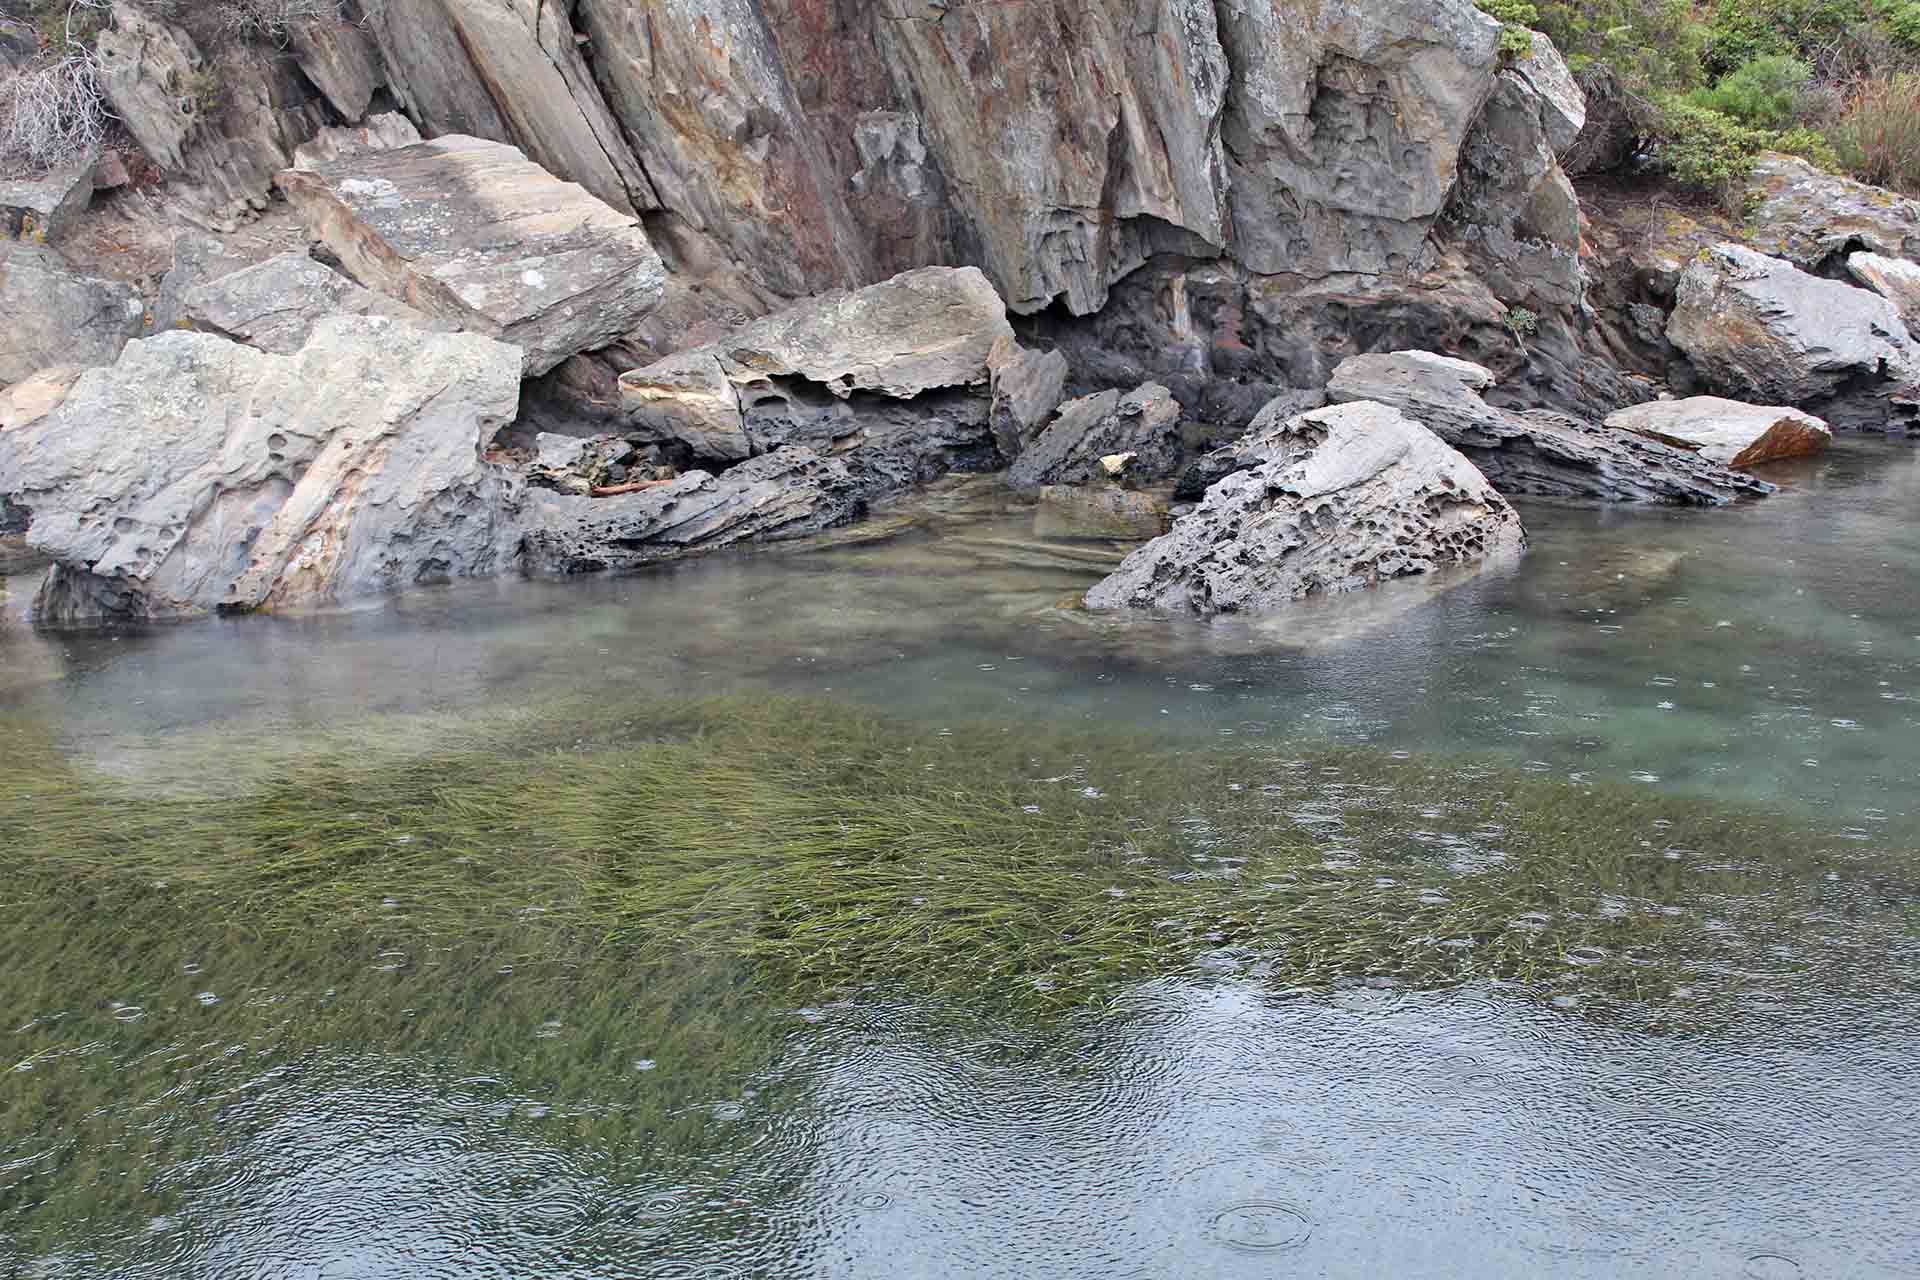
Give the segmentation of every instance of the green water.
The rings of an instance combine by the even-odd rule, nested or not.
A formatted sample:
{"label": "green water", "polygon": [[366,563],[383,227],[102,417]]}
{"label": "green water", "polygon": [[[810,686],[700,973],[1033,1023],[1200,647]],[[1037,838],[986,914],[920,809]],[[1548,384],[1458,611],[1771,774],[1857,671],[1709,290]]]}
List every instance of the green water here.
{"label": "green water", "polygon": [[955,483],[832,546],[710,560],[622,580],[471,585],[330,615],[52,636],[21,626],[18,570],[0,634],[0,1023],[0,1273],[55,1276],[619,1276],[1920,1275],[1916,817],[1920,464],[1901,446],[1848,440],[1819,462],[1780,471],[1781,497],[1720,513],[1526,508],[1534,547],[1519,568],[1438,593],[1417,587],[1309,608],[1264,624],[1101,620],[1067,605],[1126,549],[976,482]]}

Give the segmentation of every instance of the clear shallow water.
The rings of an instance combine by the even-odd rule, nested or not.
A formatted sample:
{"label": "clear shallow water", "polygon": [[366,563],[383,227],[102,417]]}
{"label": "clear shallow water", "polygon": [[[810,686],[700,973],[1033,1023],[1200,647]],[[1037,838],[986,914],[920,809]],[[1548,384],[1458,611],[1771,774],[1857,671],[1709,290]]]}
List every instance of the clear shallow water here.
{"label": "clear shallow water", "polygon": [[[367,726],[430,759],[444,728],[540,697],[773,692],[857,703],[927,735],[985,720],[1016,732],[1132,733],[1256,760],[1332,744],[1429,756],[1468,779],[1505,767],[1558,786],[1578,826],[1583,788],[1608,785],[1786,815],[1747,859],[1816,885],[1847,876],[1849,895],[1763,929],[1700,881],[1601,883],[1623,903],[1727,934],[1713,971],[1740,970],[1739,990],[1709,1018],[1674,1017],[1671,989],[1593,1007],[1516,980],[1404,985],[1359,976],[1299,990],[1256,951],[1212,955],[1043,1014],[900,996],[887,982],[804,996],[755,984],[721,961],[628,974],[615,952],[529,959],[439,933],[314,941],[92,908],[67,885],[50,915],[16,886],[4,965],[14,992],[0,1018],[17,1043],[0,1076],[0,1266],[48,1276],[623,1276],[1920,1275],[1920,1070],[1911,879],[1920,752],[1920,453],[1848,439],[1823,461],[1782,470],[1783,496],[1721,513],[1525,508],[1534,548],[1519,568],[1436,596],[1417,587],[1303,610],[1273,625],[1112,623],[1061,607],[1124,548],[1059,527],[977,483],[947,487],[884,540],[704,562],[622,580],[466,586],[346,614],[53,637],[0,629],[0,705],[141,796],[267,781],[329,735]],[[1450,829],[1437,812],[1406,822],[1388,884],[1504,857],[1499,829]],[[1283,816],[1344,858],[1339,820],[1307,805]],[[1798,865],[1813,847],[1854,850],[1875,869]],[[1551,959],[1562,973],[1596,960],[1576,947]],[[1647,860],[1685,859],[1648,830]]]}

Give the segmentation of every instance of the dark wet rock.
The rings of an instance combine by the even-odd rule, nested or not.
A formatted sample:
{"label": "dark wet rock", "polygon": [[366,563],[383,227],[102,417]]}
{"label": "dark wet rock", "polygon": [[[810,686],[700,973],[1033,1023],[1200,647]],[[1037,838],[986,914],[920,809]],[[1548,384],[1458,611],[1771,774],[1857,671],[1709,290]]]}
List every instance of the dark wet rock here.
{"label": "dark wet rock", "polygon": [[290,354],[302,348],[320,320],[332,315],[377,315],[436,332],[458,331],[459,324],[443,318],[431,317],[389,297],[372,292],[303,253],[287,253],[194,287],[183,298],[184,321],[191,327],[278,354]]}
{"label": "dark wet rock", "polygon": [[40,244],[0,240],[0,387],[21,380],[48,366],[108,364],[115,360],[126,343],[142,331],[145,307],[132,285],[85,276],[75,271],[57,251]]}
{"label": "dark wet rock", "polygon": [[990,425],[990,401],[974,388],[952,388],[925,392],[907,401],[867,392],[842,397],[819,385],[796,377],[745,384],[738,388],[742,426],[751,453],[757,456],[799,444],[843,461],[863,498],[874,499],[926,482],[950,471],[985,471],[1000,465]]}
{"label": "dark wet rock", "polygon": [[96,162],[90,158],[40,177],[0,180],[0,238],[42,242],[59,241],[66,236],[74,221],[86,208],[96,188],[94,173]]}
{"label": "dark wet rock", "polygon": [[516,474],[483,458],[483,447],[514,412],[519,380],[518,350],[472,334],[431,334],[380,317],[332,317],[323,322],[296,356],[273,355],[208,334],[175,331],[129,343],[116,364],[83,373],[58,405],[22,428],[0,432],[0,492],[33,512],[29,541],[61,568],[44,592],[38,616],[55,623],[293,607],[502,571],[510,567],[519,536],[511,518],[521,484]]}
{"label": "dark wet rock", "polygon": [[1100,460],[1113,454],[1133,454],[1136,474],[1145,480],[1173,476],[1182,459],[1181,409],[1165,387],[1148,382],[1123,396],[1117,389],[1075,399],[1061,406],[1052,423],[1020,455],[1008,472],[1008,482],[1017,488],[1034,488],[1042,485],[1082,483],[1103,478]]}
{"label": "dark wet rock", "polygon": [[987,359],[990,377],[992,431],[1002,458],[1011,464],[1044,429],[1065,398],[1069,367],[1065,356],[1057,351],[1042,352],[1023,347],[1009,335],[997,340]]}
{"label": "dark wet rock", "polygon": [[1430,353],[1407,352],[1359,357],[1342,362],[1327,390],[1334,402],[1375,401],[1391,405],[1427,426],[1473,461],[1499,491],[1506,494],[1597,499],[1605,501],[1721,505],[1738,497],[1770,493],[1773,486],[1688,452],[1551,411],[1518,412],[1491,406],[1474,387],[1485,383],[1486,369],[1469,372]]}
{"label": "dark wet rock", "polygon": [[1386,405],[1353,402],[1282,419],[1262,413],[1244,446],[1261,461],[1216,483],[1196,510],[1178,520],[1170,531],[1135,552],[1086,596],[1089,609],[1130,609],[1201,616],[1276,610],[1311,595],[1349,592],[1401,577],[1472,567],[1521,551],[1526,539],[1518,516],[1471,463],[1421,424]]}
{"label": "dark wet rock", "polygon": [[856,482],[840,459],[824,458],[804,447],[789,447],[749,460],[717,476],[693,470],[664,485],[613,497],[581,497],[543,490],[530,491],[526,499],[523,563],[530,572],[564,574],[637,567],[739,543],[780,541],[804,536],[853,521],[866,510]]}
{"label": "dark wet rock", "polygon": [[527,375],[542,373],[572,354],[609,343],[658,305],[664,292],[665,270],[636,218],[604,204],[582,187],[561,181],[507,145],[451,134],[409,147],[355,154],[308,169],[287,169],[275,179],[315,236],[362,285],[473,331],[523,348]]}
{"label": "dark wet rock", "polygon": [[1694,452],[1707,459],[1735,468],[1820,453],[1830,444],[1832,432],[1826,423],[1813,416],[1788,407],[1755,405],[1708,396],[1654,402],[1623,409],[1607,419],[1608,428],[1626,431]]}
{"label": "dark wet rock", "polygon": [[1806,272],[1838,278],[1843,274],[1847,256],[1860,251],[1920,261],[1920,201],[1820,170],[1798,157],[1769,152],[1754,165],[1749,190],[1758,200],[1742,229],[1742,236],[1755,250],[1785,258]]}
{"label": "dark wet rock", "polygon": [[1786,261],[1729,242],[1701,254],[1684,272],[1666,335],[1686,355],[1710,389],[1735,398],[1800,407],[1843,429],[1892,430],[1919,425],[1920,357],[1895,304],[1872,291],[1805,273]]}

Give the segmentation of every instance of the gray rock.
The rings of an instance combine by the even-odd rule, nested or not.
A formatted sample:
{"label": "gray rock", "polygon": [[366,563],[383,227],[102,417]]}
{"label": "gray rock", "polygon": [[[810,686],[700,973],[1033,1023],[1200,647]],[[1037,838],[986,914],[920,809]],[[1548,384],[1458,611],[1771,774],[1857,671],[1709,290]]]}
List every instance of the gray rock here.
{"label": "gray rock", "polygon": [[223,336],[276,354],[290,354],[302,348],[320,320],[333,315],[376,315],[436,332],[454,332],[460,327],[454,322],[426,315],[388,297],[374,293],[304,254],[286,253],[192,288],[183,299],[184,321],[193,328]]}
{"label": "gray rock", "polygon": [[1774,486],[1681,449],[1549,411],[1516,412],[1491,406],[1473,388],[1483,370],[1468,373],[1419,353],[1352,357],[1337,368],[1327,391],[1334,402],[1373,401],[1391,405],[1429,428],[1469,458],[1505,494],[1697,505],[1723,505],[1738,497],[1771,493]]}
{"label": "gray rock", "polygon": [[1620,410],[1606,420],[1607,427],[1633,433],[1698,453],[1702,457],[1732,467],[1746,467],[1761,463],[1818,454],[1831,442],[1831,430],[1821,419],[1788,407],[1755,405],[1708,396],[1674,400],[1654,401]]}
{"label": "gray rock", "polygon": [[194,232],[185,232],[176,237],[173,244],[171,265],[162,277],[152,309],[152,327],[155,332],[188,326],[185,307],[186,297],[198,287],[249,266],[251,260],[217,237]]}
{"label": "gray rock", "polygon": [[45,242],[63,240],[80,214],[84,212],[96,188],[94,174],[95,160],[89,159],[38,178],[0,180],[0,238]]}
{"label": "gray rock", "polygon": [[1050,484],[1075,484],[1102,478],[1101,458],[1113,454],[1134,453],[1136,474],[1144,480],[1172,476],[1182,461],[1181,408],[1164,386],[1148,383],[1123,396],[1115,389],[1072,400],[1062,406],[1051,425],[1020,455],[1008,472],[1008,482],[1016,488],[1028,489]]}
{"label": "gray rock", "polygon": [[375,316],[324,319],[298,355],[276,356],[205,334],[175,331],[129,344],[115,366],[87,371],[54,409],[23,428],[0,433],[0,493],[32,512],[29,543],[58,562],[38,606],[42,620],[61,623],[301,606],[508,569],[517,550],[519,477],[482,457],[486,442],[515,413],[520,353],[476,334],[433,334]]}
{"label": "gray rock", "polygon": [[1797,406],[1826,420],[1838,429],[1892,430],[1911,420],[1911,407],[1900,403],[1920,375],[1914,345],[1894,303],[1870,291],[1805,273],[1788,262],[1733,244],[1721,244],[1700,255],[1683,273],[1667,328],[1668,340],[1685,353],[1706,384],[1715,391],[1756,402]]}
{"label": "gray rock", "polygon": [[991,393],[991,421],[994,438],[1003,460],[1010,464],[1045,427],[1065,397],[1069,367],[1065,356],[1057,351],[1038,352],[1024,347],[1008,335],[997,340],[987,359]]}
{"label": "gray rock", "polygon": [[1856,252],[1848,256],[1847,267],[1850,275],[1861,284],[1886,298],[1895,305],[1908,329],[1910,337],[1920,331],[1920,263],[1906,259],[1865,252]]}
{"label": "gray rock", "polygon": [[876,487],[928,478],[950,465],[990,464],[993,447],[986,390],[991,378],[989,357],[1011,334],[1003,303],[978,269],[924,268],[860,290],[823,294],[741,327],[723,340],[621,375],[619,386],[633,432],[648,440],[685,444],[697,458],[729,461],[799,444],[848,456],[851,468]]}
{"label": "gray rock", "polygon": [[0,432],[21,429],[37,421],[61,403],[86,369],[82,366],[52,366],[38,371],[32,375],[0,391]]}
{"label": "gray rock", "polygon": [[602,203],[581,187],[558,180],[509,146],[454,134],[397,150],[361,153],[308,169],[286,170],[276,179],[311,231],[361,284],[474,331],[523,348],[527,375],[542,373],[577,352],[608,344],[659,304],[665,284],[665,270],[636,219]]}
{"label": "gray rock", "polygon": [[313,137],[294,148],[293,168],[310,169],[367,152],[386,151],[416,144],[423,140],[417,128],[404,115],[389,112],[370,116],[354,126],[320,128]]}
{"label": "gray rock", "polygon": [[318,87],[342,118],[355,122],[365,116],[375,93],[386,84],[386,75],[378,47],[370,33],[360,25],[322,17],[296,20],[288,25],[288,40],[302,72]]}
{"label": "gray rock", "polygon": [[716,476],[703,471],[690,472],[665,485],[609,498],[588,498],[541,490],[530,491],[526,502],[524,562],[528,571],[561,574],[636,567],[743,542],[768,542],[800,537],[852,521],[865,511],[855,483],[843,463],[799,446],[760,456]]}
{"label": "gray rock", "polygon": [[1246,449],[1261,456],[1260,465],[1217,482],[1197,509],[1176,521],[1171,530],[1135,552],[1085,597],[1089,609],[1130,609],[1193,615],[1271,611],[1310,596],[1360,590],[1392,579],[1481,565],[1520,552],[1526,539],[1518,516],[1472,464],[1425,427],[1384,404],[1353,403],[1281,419],[1264,413],[1255,421]]}
{"label": "gray rock", "polygon": [[0,240],[0,350],[0,386],[17,382],[48,366],[112,363],[126,343],[142,331],[145,311],[140,296],[131,285],[79,275],[57,252],[43,245]]}
{"label": "gray rock", "polygon": [[1547,141],[1556,158],[1564,156],[1576,143],[1588,120],[1586,95],[1565,60],[1549,37],[1538,31],[1531,31],[1532,50],[1527,56],[1515,59],[1510,70],[1528,85],[1541,104],[1541,113]]}
{"label": "gray rock", "polygon": [[1823,171],[1796,157],[1771,152],[1761,157],[1752,171],[1749,191],[1759,199],[1743,228],[1743,237],[1757,250],[1783,258],[1814,274],[1838,275],[1848,254],[1860,250],[1895,258],[1920,260],[1920,201]]}

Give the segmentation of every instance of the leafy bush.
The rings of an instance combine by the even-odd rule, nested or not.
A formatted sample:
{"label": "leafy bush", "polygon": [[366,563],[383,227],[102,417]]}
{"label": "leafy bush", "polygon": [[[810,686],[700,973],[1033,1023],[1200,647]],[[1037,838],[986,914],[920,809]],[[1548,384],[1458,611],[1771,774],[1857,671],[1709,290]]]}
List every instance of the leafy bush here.
{"label": "leafy bush", "polygon": [[1911,71],[1867,79],[1856,88],[1842,117],[1831,129],[1831,143],[1845,167],[1863,181],[1920,195],[1920,73]]}
{"label": "leafy bush", "polygon": [[1839,171],[1845,166],[1836,149],[1824,133],[1812,128],[1799,127],[1782,132],[1773,142],[1773,149],[1805,159],[1817,168],[1833,172]]}
{"label": "leafy bush", "polygon": [[1750,127],[1784,129],[1796,122],[1799,95],[1813,78],[1813,68],[1793,57],[1782,54],[1767,54],[1747,63],[1712,87],[1695,90],[1688,98],[1693,105],[1728,116]]}
{"label": "leafy bush", "polygon": [[1707,28],[1695,18],[1692,0],[1540,0],[1537,28],[1549,36],[1577,71],[1598,65],[1610,66],[1628,91],[1643,96],[1690,89],[1702,82],[1701,55]]}
{"label": "leafy bush", "polygon": [[1758,154],[1774,142],[1774,134],[1746,127],[1730,117],[1683,100],[1668,101],[1651,156],[1676,184],[1712,194],[1726,202],[1747,179]]}

